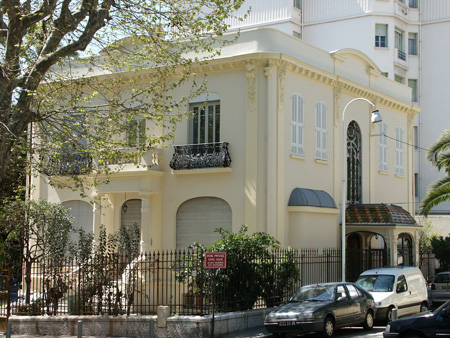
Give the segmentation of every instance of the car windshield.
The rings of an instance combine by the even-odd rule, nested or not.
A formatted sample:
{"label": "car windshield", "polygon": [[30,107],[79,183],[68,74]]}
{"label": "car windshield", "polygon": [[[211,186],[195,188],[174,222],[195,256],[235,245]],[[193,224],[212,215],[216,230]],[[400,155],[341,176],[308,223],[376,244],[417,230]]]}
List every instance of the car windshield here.
{"label": "car windshield", "polygon": [[309,286],[303,287],[291,298],[290,302],[313,301],[329,301],[334,300],[335,288],[333,284],[328,286]]}
{"label": "car windshield", "polygon": [[360,286],[366,290],[370,292],[391,292],[393,289],[394,279],[394,275],[366,275],[358,277],[356,284]]}
{"label": "car windshield", "polygon": [[448,273],[439,273],[435,278],[433,282],[436,283],[449,283],[450,281],[450,274]]}

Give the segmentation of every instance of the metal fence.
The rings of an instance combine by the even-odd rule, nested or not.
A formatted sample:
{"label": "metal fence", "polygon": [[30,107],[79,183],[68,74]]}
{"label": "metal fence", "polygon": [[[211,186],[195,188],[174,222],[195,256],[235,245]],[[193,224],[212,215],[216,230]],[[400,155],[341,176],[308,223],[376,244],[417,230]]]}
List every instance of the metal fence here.
{"label": "metal fence", "polygon": [[[0,316],[19,315],[60,315],[64,314],[89,315],[155,314],[159,305],[169,306],[171,314],[194,314],[203,315],[211,313],[214,304],[216,311],[229,311],[250,308],[261,308],[278,304],[287,300],[300,286],[313,283],[336,281],[341,280],[341,255],[339,249],[324,249],[323,251],[306,249],[298,250],[285,249],[276,251],[265,257],[258,257],[241,253],[232,260],[227,260],[227,269],[205,269],[203,251],[176,251],[154,252],[133,257],[117,255],[97,256],[81,261],[71,256],[57,262],[40,260],[27,265],[23,262],[0,267]],[[236,266],[242,263],[242,268]]]}
{"label": "metal fence", "polygon": [[450,270],[450,249],[434,249],[433,251],[419,252],[419,266],[423,274],[427,281],[431,282],[437,273]]}

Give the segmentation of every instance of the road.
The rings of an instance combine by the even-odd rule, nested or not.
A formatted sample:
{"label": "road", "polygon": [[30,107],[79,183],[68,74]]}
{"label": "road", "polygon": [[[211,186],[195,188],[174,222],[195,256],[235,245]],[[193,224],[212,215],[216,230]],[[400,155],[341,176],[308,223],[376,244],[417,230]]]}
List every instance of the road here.
{"label": "road", "polygon": [[[353,328],[347,328],[336,331],[334,337],[339,338],[363,338],[367,337],[374,338],[383,338],[383,331],[385,330],[385,326],[374,326],[373,330],[367,331],[357,327]],[[289,336],[289,338],[293,337],[304,338],[317,338],[322,336],[319,334],[306,334],[308,335]]]}

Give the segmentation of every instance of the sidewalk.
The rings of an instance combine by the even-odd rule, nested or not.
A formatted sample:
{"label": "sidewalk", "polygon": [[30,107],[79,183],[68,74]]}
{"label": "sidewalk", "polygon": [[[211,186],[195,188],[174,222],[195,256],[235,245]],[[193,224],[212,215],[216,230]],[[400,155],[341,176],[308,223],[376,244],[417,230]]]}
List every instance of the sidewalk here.
{"label": "sidewalk", "polygon": [[[244,331],[232,333],[222,336],[214,336],[217,338],[253,338],[272,337],[272,335],[266,331],[263,327],[259,328],[249,329]],[[37,336],[23,335],[16,335],[12,334],[11,337],[14,338],[78,338],[75,336],[43,336],[35,335]],[[112,338],[110,337],[102,337],[84,336],[81,338]],[[0,332],[0,338],[4,338],[6,337],[4,333]],[[126,338],[125,336],[120,338]],[[142,337],[145,338],[147,337]]]}

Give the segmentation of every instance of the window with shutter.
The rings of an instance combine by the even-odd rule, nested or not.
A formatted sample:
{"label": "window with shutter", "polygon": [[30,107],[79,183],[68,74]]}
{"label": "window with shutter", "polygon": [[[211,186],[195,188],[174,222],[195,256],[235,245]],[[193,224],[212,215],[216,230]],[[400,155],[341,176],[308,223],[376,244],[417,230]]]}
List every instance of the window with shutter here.
{"label": "window with shutter", "polygon": [[381,122],[380,124],[379,122],[379,135],[380,133],[379,140],[379,170],[382,171],[386,171],[388,170],[387,159],[387,126],[385,122]]}
{"label": "window with shutter", "polygon": [[402,128],[397,126],[396,131],[396,174],[399,175],[404,175],[404,166],[403,161],[404,157],[403,146],[403,138],[404,132]]}
{"label": "window with shutter", "polygon": [[316,159],[327,161],[327,107],[325,103],[319,101],[316,105]]}
{"label": "window with shutter", "polygon": [[304,145],[303,141],[304,137],[303,135],[304,129],[304,102],[303,97],[298,94],[292,94],[291,99],[292,103],[291,122],[291,153],[294,155],[304,156]]}

